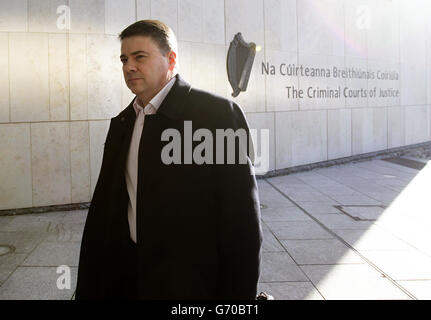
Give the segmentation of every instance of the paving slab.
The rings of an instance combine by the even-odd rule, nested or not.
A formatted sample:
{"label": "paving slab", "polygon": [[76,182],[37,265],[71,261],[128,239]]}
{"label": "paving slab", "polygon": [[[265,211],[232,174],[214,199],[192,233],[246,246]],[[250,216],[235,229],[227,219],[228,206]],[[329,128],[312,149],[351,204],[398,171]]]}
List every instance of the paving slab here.
{"label": "paving slab", "polygon": [[357,263],[364,263],[364,260],[357,254],[337,239],[325,239],[321,240],[281,240],[282,245],[293,258],[298,265],[317,264],[334,264]]}
{"label": "paving slab", "polygon": [[341,210],[345,212],[349,215],[356,218],[361,219],[366,219],[377,220],[384,213],[385,209],[383,206],[366,206],[360,205],[362,206],[342,206]]}
{"label": "paving slab", "polygon": [[18,231],[14,232],[0,232],[0,244],[4,244],[12,246],[15,248],[15,253],[29,253],[46,237],[46,233],[37,232],[29,231]]}
{"label": "paving slab", "polygon": [[263,252],[284,252],[285,250],[278,240],[275,237],[269,230],[267,227],[262,227],[263,234],[262,249]]}
{"label": "paving slab", "polygon": [[268,207],[278,208],[279,207],[294,207],[295,205],[284,196],[267,183],[267,186],[263,187],[264,188],[259,188],[259,198],[261,205]]}
{"label": "paving slab", "polygon": [[297,178],[304,182],[308,185],[314,187],[323,187],[327,188],[334,187],[339,187],[340,185],[339,183],[329,177],[322,175],[318,173],[314,173],[313,171],[310,172],[298,173]]}
{"label": "paving slab", "polygon": [[353,189],[346,186],[342,186],[332,187],[322,187],[318,190],[322,193],[330,197],[335,196],[348,196],[363,195],[358,191]]}
{"label": "paving slab", "polygon": [[300,239],[330,239],[335,237],[332,235],[315,222],[313,221],[283,221],[281,222],[266,222],[267,226],[271,229],[274,234],[279,240]]}
{"label": "paving slab", "polygon": [[334,178],[337,182],[343,185],[348,186],[354,189],[356,185],[360,185],[369,184],[372,180],[356,176],[349,174],[341,173],[338,177]]}
{"label": "paving slab", "polygon": [[0,225],[0,232],[28,232],[26,231],[35,232],[46,232],[49,226],[49,221],[40,220],[39,218],[32,215],[27,216],[23,215],[19,215],[21,216],[16,216],[11,219],[5,223]]}
{"label": "paving slab", "polygon": [[0,232],[2,227],[3,229],[3,227],[8,225],[14,218],[13,216],[0,216]]}
{"label": "paving slab", "polygon": [[407,251],[394,251],[372,250],[360,251],[361,254],[368,259],[380,269],[393,279],[396,280],[431,280],[431,257],[428,256],[414,249]]}
{"label": "paving slab", "polygon": [[65,273],[57,273],[57,267],[19,267],[0,288],[0,300],[70,300],[76,287],[77,272],[77,268],[70,268],[70,289],[64,289],[60,290],[57,286],[57,280]]}
{"label": "paving slab", "polygon": [[355,229],[366,230],[374,225],[374,221],[358,221],[353,219],[345,214],[340,213],[338,214],[313,214],[313,218],[314,217],[321,223],[331,230],[336,229]]}
{"label": "paving slab", "polygon": [[9,253],[0,257],[0,285],[6,281],[7,279],[15,270],[25,259],[28,255],[26,254]]}
{"label": "paving slab", "polygon": [[307,275],[315,286],[326,300],[363,300],[396,299],[411,299],[409,296],[391,282],[369,266],[365,264],[341,264],[339,265],[312,265],[302,266],[301,268]]}
{"label": "paving slab", "polygon": [[268,282],[291,281],[308,281],[305,275],[292,259],[286,252],[263,252],[261,259],[261,271],[260,275],[259,282]]}
{"label": "paving slab", "polygon": [[293,187],[291,186],[297,187],[304,186],[308,185],[305,182],[298,178],[298,173],[294,173],[288,175],[273,177],[266,179],[268,181],[280,187],[286,186],[289,187]]}
{"label": "paving slab", "polygon": [[275,221],[311,221],[312,219],[300,209],[296,206],[292,207],[263,208],[261,211],[261,216],[262,220],[266,222]]}
{"label": "paving slab", "polygon": [[81,224],[85,223],[87,216],[88,212],[87,208],[86,210],[79,210],[69,211],[65,213],[61,220],[61,222],[66,223],[72,223]]}
{"label": "paving slab", "polygon": [[370,182],[366,183],[354,184],[351,188],[357,191],[365,194],[368,192],[373,192],[371,193],[378,192],[383,192],[381,193],[390,192],[394,192],[394,190],[393,190],[387,186],[377,184],[377,181],[382,181],[380,180],[375,179],[371,184]]}
{"label": "paving slab", "polygon": [[411,281],[397,281],[398,285],[399,284],[406,289],[419,300],[431,300],[431,280],[415,280]]}
{"label": "paving slab", "polygon": [[347,196],[345,195],[332,195],[331,198],[336,201],[342,205],[382,205],[383,203],[368,196],[360,194],[360,195]]}
{"label": "paving slab", "polygon": [[398,196],[399,196],[399,192],[392,191],[384,192],[376,192],[370,191],[368,192],[363,192],[363,194],[375,200],[380,202],[385,205],[389,205],[394,201],[395,201]]}
{"label": "paving slab", "polygon": [[305,192],[303,191],[296,190],[289,192],[285,192],[285,193],[289,198],[295,202],[300,201],[321,202],[331,202],[334,200],[338,201],[332,197],[327,196],[322,193],[315,190],[313,191],[309,191]]}
{"label": "paving slab", "polygon": [[311,282],[275,282],[271,283],[258,283],[258,293],[262,291],[269,293],[273,296],[275,300],[323,300],[323,298]]}
{"label": "paving slab", "polygon": [[52,223],[49,228],[47,238],[46,236],[45,241],[76,241],[81,242],[85,223],[81,222],[82,223],[70,223],[61,221],[56,223]]}
{"label": "paving slab", "polygon": [[[417,170],[409,167],[394,163],[389,161],[385,161],[384,159],[377,159],[373,161],[375,162],[375,163],[381,166],[389,168],[392,168],[396,170],[414,174],[417,173]],[[402,158],[410,159],[416,161],[427,163],[429,161],[425,161],[422,159],[411,157],[402,156],[404,157]]]}
{"label": "paving slab", "polygon": [[333,229],[332,231],[334,232],[353,247],[358,250],[411,250],[412,248],[409,244],[399,239],[387,232],[380,228],[374,226],[370,228],[365,230],[341,229]]}
{"label": "paving slab", "polygon": [[74,266],[78,266],[79,258],[80,246],[80,242],[42,242],[25,260],[22,265],[25,266],[52,266],[67,265],[70,267]]}
{"label": "paving slab", "polygon": [[327,202],[313,202],[303,201],[299,201],[295,203],[303,209],[308,213],[313,215],[316,214],[340,214],[340,210],[335,207],[334,206],[334,205],[338,205],[340,204],[335,201]]}

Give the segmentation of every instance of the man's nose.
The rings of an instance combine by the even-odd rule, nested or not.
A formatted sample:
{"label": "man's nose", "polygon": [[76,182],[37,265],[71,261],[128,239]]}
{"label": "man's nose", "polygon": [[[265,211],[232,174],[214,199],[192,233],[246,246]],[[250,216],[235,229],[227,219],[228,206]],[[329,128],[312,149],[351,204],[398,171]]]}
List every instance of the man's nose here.
{"label": "man's nose", "polygon": [[125,66],[124,67],[127,73],[128,72],[133,72],[137,71],[137,70],[136,66],[132,63],[130,62],[126,62]]}

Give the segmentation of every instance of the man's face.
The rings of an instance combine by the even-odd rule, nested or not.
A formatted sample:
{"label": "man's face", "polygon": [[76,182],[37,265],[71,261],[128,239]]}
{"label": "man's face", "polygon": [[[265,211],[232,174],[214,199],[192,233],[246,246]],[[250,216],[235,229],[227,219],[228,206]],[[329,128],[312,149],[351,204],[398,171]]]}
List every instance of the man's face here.
{"label": "man's face", "polygon": [[132,92],[143,100],[149,100],[162,88],[169,78],[169,75],[175,64],[175,53],[172,52],[163,56],[158,46],[151,37],[143,36],[132,36],[122,40],[121,47],[121,54],[120,58],[123,64],[123,72],[126,83]]}

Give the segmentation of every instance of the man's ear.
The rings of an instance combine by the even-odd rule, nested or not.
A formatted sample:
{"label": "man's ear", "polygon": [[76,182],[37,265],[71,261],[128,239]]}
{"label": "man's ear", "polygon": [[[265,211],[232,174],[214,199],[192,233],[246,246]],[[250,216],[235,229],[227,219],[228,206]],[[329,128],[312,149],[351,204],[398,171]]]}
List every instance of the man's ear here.
{"label": "man's ear", "polygon": [[176,64],[176,54],[175,52],[171,50],[168,54],[169,64],[169,70],[172,71],[173,71],[174,68]]}

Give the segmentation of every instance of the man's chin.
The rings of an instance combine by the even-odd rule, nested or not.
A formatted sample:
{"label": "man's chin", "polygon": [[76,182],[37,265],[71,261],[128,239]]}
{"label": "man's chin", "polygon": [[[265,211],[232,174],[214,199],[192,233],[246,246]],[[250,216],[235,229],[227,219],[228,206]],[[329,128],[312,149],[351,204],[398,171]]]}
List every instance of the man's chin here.
{"label": "man's chin", "polygon": [[137,95],[143,91],[142,87],[141,89],[131,86],[130,88],[129,86],[129,88],[133,94]]}

